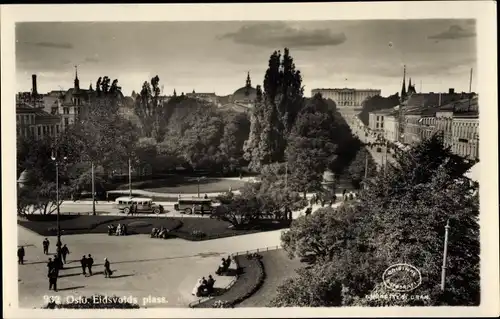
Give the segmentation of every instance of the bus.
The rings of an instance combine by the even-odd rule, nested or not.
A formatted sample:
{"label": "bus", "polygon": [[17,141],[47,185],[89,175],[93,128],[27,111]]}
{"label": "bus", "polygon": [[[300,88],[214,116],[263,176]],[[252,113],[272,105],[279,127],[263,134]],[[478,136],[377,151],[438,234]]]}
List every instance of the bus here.
{"label": "bus", "polygon": [[137,213],[152,213],[157,214],[164,213],[165,211],[163,206],[158,204],[154,203],[151,198],[127,197],[118,197],[115,201],[114,206],[122,212],[126,214],[130,213],[130,208],[133,203],[136,203]]}
{"label": "bus", "polygon": [[179,198],[178,202],[174,205],[174,209],[182,213],[189,214],[195,214],[202,213],[202,207],[203,209],[203,213],[211,213],[213,209],[212,200],[203,198]]}

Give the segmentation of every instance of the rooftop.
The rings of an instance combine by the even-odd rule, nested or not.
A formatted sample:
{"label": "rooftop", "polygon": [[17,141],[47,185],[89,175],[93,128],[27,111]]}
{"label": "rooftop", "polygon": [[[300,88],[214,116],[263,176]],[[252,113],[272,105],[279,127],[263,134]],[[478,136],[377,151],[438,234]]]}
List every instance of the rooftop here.
{"label": "rooftop", "polygon": [[311,90],[314,92],[315,91],[354,91],[360,91],[377,92],[381,92],[381,90],[379,89],[365,89],[347,88],[316,88]]}

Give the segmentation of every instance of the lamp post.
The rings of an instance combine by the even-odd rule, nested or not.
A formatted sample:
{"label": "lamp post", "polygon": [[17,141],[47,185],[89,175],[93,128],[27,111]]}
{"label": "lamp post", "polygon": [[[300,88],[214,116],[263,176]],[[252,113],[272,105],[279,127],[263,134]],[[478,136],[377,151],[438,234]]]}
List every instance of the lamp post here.
{"label": "lamp post", "polygon": [[93,215],[96,215],[95,194],[95,180],[94,173],[95,175],[94,168],[94,163],[92,160],[91,165],[91,169],[92,189],[92,193],[93,211]]}
{"label": "lamp post", "polygon": [[[56,245],[58,249],[57,250],[57,256],[61,261],[61,247],[62,245],[61,240],[60,219],[60,212],[59,191],[59,160],[53,151],[51,158],[53,162],[54,161],[56,169],[56,199],[57,217],[56,221],[57,229],[57,241]],[[65,160],[68,158],[65,156],[61,159]]]}
{"label": "lamp post", "polygon": [[447,261],[447,256],[448,236],[450,227],[449,224],[449,219],[445,227],[445,236],[444,243],[443,260],[442,268],[441,281],[441,290],[444,291],[445,289],[446,267]]}
{"label": "lamp post", "polygon": [[201,176],[203,177],[197,177],[197,195],[199,199],[200,196],[200,181],[206,177]]}

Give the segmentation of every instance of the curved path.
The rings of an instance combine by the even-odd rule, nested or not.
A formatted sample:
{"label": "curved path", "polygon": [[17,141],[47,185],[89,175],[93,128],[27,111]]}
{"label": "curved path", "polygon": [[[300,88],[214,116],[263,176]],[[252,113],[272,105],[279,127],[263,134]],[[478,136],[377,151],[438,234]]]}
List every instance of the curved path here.
{"label": "curved path", "polygon": [[[233,253],[280,245],[280,237],[282,230],[265,232],[198,242],[193,242],[180,239],[152,239],[147,235],[138,235],[119,237],[100,234],[70,235],[62,238],[63,243],[68,245],[70,251],[68,269],[62,270],[58,284],[59,292],[55,293],[48,290],[48,284],[46,263],[49,257],[42,253],[42,237],[18,225],[18,245],[24,245],[26,252],[25,265],[18,266],[19,274],[19,307],[40,307],[45,303],[44,296],[59,296],[63,300],[77,296],[99,293],[108,295],[129,296],[136,298],[141,307],[186,307],[198,298],[191,295],[191,291],[197,279],[203,276],[213,275],[221,258]],[[85,254],[92,254],[95,261],[94,276],[86,277],[82,276],[79,260]],[[104,256],[110,260],[112,269],[117,271],[112,279],[105,279],[102,273]],[[225,287],[233,278],[216,276],[216,287]],[[164,297],[167,303],[153,303],[146,304],[142,302]],[[56,237],[47,237],[51,243],[49,251],[54,253]],[[299,217],[303,212],[294,212],[294,218]]]}

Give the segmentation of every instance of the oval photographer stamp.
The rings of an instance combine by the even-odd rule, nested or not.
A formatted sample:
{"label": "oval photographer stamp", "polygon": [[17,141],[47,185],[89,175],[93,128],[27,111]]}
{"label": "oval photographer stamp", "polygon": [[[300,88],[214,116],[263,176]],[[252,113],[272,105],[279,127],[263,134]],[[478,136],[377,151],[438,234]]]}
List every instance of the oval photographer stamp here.
{"label": "oval photographer stamp", "polygon": [[382,277],[385,287],[395,292],[409,292],[414,290],[420,286],[422,282],[422,277],[420,271],[413,265],[402,263],[392,265],[385,270]]}

